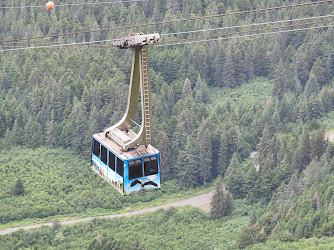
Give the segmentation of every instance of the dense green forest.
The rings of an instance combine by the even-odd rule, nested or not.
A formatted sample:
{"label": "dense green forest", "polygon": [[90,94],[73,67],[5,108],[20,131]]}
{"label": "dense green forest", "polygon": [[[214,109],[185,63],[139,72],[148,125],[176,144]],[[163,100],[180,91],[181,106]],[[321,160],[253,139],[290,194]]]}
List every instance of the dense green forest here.
{"label": "dense green forest", "polygon": [[[268,205],[266,211],[251,218],[238,218],[243,225],[236,223],[237,233],[231,239],[238,248],[268,240],[268,244],[295,241],[305,238],[332,236],[334,228],[333,211],[334,146],[325,139],[325,131],[334,129],[334,28],[329,28],[254,37],[170,46],[150,46],[150,69],[153,97],[153,145],[161,151],[161,175],[167,189],[129,198],[103,191],[109,187],[90,173],[88,167],[92,135],[117,122],[125,111],[132,52],[109,47],[80,46],[0,52],[0,173],[2,188],[0,192],[0,224],[30,218],[43,218],[51,216],[63,216],[95,209],[119,210],[137,202],[148,202],[164,194],[180,192],[212,182],[220,174],[226,187],[238,202],[253,203],[262,202]],[[207,15],[294,4],[303,1],[217,0],[148,0],[143,2],[100,5],[60,7],[50,11],[40,8],[0,9],[0,40],[5,40],[98,29]],[[328,15],[334,12],[333,2],[300,7],[137,28],[107,31],[48,38],[47,42],[68,43],[121,38],[132,32],[155,32],[166,34],[175,32]],[[200,220],[202,224],[223,227],[230,222],[229,217],[212,222],[208,216],[194,210],[177,211],[174,220],[181,214],[193,221]],[[124,231],[122,237],[108,244],[126,244],[150,249],[150,244],[126,238]],[[5,0],[0,2],[0,7],[46,4],[40,1]],[[79,239],[74,247],[98,247],[99,240],[90,238],[86,240]],[[48,242],[38,243],[53,247],[54,233],[50,227],[37,232],[45,234]],[[14,244],[31,234],[19,232],[7,239]],[[177,36],[162,36],[161,41],[197,36],[193,34],[182,34]],[[77,234],[84,226],[66,227],[66,235]],[[225,243],[213,240],[208,247],[222,247]],[[14,44],[1,42],[0,49],[7,49]],[[163,211],[156,214],[163,224]],[[33,40],[29,45],[34,45],[46,40]],[[97,238],[97,229],[88,229]],[[255,151],[255,160],[247,159]],[[99,238],[107,237],[102,229]],[[221,30],[205,34],[220,34]],[[14,46],[28,46],[18,42]],[[175,248],[181,244],[175,239]],[[241,31],[248,28],[239,28],[235,31]],[[274,23],[264,27],[275,27]],[[60,3],[73,3],[69,0]]]}

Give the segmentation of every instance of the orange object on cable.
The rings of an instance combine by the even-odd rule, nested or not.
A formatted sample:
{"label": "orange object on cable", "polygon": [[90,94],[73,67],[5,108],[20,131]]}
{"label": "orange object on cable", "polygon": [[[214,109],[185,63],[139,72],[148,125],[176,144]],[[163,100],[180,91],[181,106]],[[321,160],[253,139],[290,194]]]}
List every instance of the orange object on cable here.
{"label": "orange object on cable", "polygon": [[54,8],[54,2],[50,1],[48,3],[47,1],[46,8],[47,9],[49,9],[50,10]]}

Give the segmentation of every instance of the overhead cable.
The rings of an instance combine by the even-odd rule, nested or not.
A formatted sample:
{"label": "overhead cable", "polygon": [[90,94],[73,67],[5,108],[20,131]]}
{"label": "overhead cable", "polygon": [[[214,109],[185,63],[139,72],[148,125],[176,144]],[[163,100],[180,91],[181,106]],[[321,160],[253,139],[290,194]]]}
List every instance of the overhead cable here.
{"label": "overhead cable", "polygon": [[159,45],[161,44],[153,45],[159,47],[168,46],[179,45],[195,43],[201,43],[213,41],[223,40],[227,40],[241,38],[259,36],[273,34],[285,33],[290,32],[295,32],[308,30],[325,28],[334,27],[334,25],[327,25],[325,26],[321,26],[302,28],[298,29],[286,30],[269,32],[265,32],[256,34],[247,35],[243,35],[228,37],[221,37],[213,39],[200,40],[188,41],[176,43],[165,44]]}
{"label": "overhead cable", "polygon": [[[89,3],[91,2],[85,3],[78,3],[60,4],[56,4],[53,6],[58,7],[73,6],[92,5],[108,4],[123,3],[142,2],[147,1],[145,0],[127,0],[123,1],[111,1],[95,2]],[[30,8],[45,8],[45,5],[27,6],[26,6],[20,5],[22,6],[6,6],[0,7],[0,9],[13,9]]]}
{"label": "overhead cable", "polygon": [[0,50],[0,52],[12,51],[25,50],[31,49],[46,48],[53,48],[67,46],[85,45],[89,44],[98,43],[113,41],[115,40],[113,39],[108,40],[93,41],[85,42],[76,43],[60,44],[55,44],[42,46],[28,47],[23,47],[15,48]]}
{"label": "overhead cable", "polygon": [[[301,26],[306,25],[322,23],[330,22],[334,22],[334,20],[328,20],[324,21],[320,21],[301,24],[281,26],[254,30],[243,31],[209,36],[192,38],[188,38],[170,41],[168,41],[162,44],[161,43],[153,46],[169,46],[173,44],[183,44],[201,41],[209,41],[230,39],[231,37],[224,38],[219,38],[213,39],[214,37],[225,36],[237,35],[271,30],[283,28],[289,28]],[[114,39],[109,40],[105,40],[85,42],[76,43],[62,44],[57,44],[41,46],[29,47],[25,47],[15,48],[0,50],[0,52],[12,51],[23,50],[43,48],[53,48],[67,46],[85,45],[102,47],[100,46],[112,46],[112,44],[108,44],[94,45],[96,43],[100,43],[114,41]],[[249,35],[234,36],[231,38],[240,37],[248,37],[257,35],[270,34],[283,33],[285,32],[306,30],[319,28],[332,27],[332,24],[327,26],[310,27],[306,28],[294,29],[286,31],[286,30],[274,32],[265,32],[257,34]]]}
{"label": "overhead cable", "polygon": [[[19,42],[15,42],[14,44],[25,45],[48,45],[59,44],[63,44],[60,42],[51,42],[43,41],[45,42],[35,41],[30,41],[26,42],[22,41],[17,41]],[[108,39],[106,40],[99,40],[95,42],[112,41],[119,41],[122,39]],[[0,45],[2,47],[12,47],[16,45],[10,45],[4,46],[6,45]],[[93,40],[92,42],[94,42]]]}
{"label": "overhead cable", "polygon": [[116,30],[141,27],[157,25],[166,24],[171,24],[171,23],[187,21],[204,19],[236,15],[249,13],[262,12],[270,10],[275,10],[287,8],[305,6],[323,3],[330,3],[334,1],[334,0],[325,0],[321,1],[296,4],[283,6],[271,7],[253,10],[235,12],[227,13],[212,15],[197,17],[186,18],[173,20],[156,22],[152,23],[134,25],[130,25],[103,29],[93,30],[82,31],[69,33],[57,34],[43,36],[23,38],[18,39],[4,40],[0,40],[0,43],[6,43],[26,40],[39,39],[49,38],[69,35],[73,35],[90,33],[97,32]]}
{"label": "overhead cable", "polygon": [[247,33],[252,33],[262,31],[278,29],[284,28],[288,28],[301,26],[308,25],[316,24],[330,22],[334,22],[334,20],[326,20],[322,21],[319,21],[306,23],[300,24],[290,25],[274,27],[260,29],[245,31],[234,32],[230,33],[226,33],[215,35],[208,36],[197,38],[199,37],[190,38],[186,38],[177,40],[173,40],[164,42],[159,43],[161,44],[168,43],[172,43],[182,41],[186,41],[198,39],[203,38],[203,39],[216,37],[223,36],[233,35]]}
{"label": "overhead cable", "polygon": [[[330,17],[334,17],[334,15],[327,15],[323,16],[320,16],[303,18],[284,20],[276,21],[260,23],[246,24],[245,25],[231,26],[224,27],[212,28],[196,30],[186,31],[177,32],[173,33],[161,34],[161,36],[169,36],[174,35],[185,34],[203,32],[229,29],[240,28],[263,25],[281,23],[290,22],[308,20],[313,19],[317,19]],[[19,41],[15,43],[28,44],[41,44],[39,45],[61,44],[58,42],[39,42],[29,41],[29,43],[28,43],[24,41]],[[118,41],[122,39],[120,39],[111,39],[114,41]],[[107,40],[110,41],[112,40]],[[4,47],[6,46],[1,46]]]}
{"label": "overhead cable", "polygon": [[293,19],[276,21],[259,23],[248,24],[236,26],[231,26],[214,28],[202,29],[198,30],[186,31],[177,32],[164,34],[161,34],[161,36],[167,36],[183,34],[195,33],[202,32],[210,31],[221,30],[230,29],[247,27],[264,25],[271,24],[281,23],[298,21],[314,19],[317,19],[329,17],[334,17],[334,15],[327,15],[323,16],[320,16],[303,18]]}

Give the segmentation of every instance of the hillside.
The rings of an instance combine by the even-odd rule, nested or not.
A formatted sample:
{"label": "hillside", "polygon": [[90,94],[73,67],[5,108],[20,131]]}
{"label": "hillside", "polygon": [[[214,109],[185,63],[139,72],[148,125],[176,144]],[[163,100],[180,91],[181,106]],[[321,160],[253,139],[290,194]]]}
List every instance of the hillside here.
{"label": "hillside", "polygon": [[[59,217],[84,217],[155,205],[165,200],[190,196],[210,186],[221,175],[226,191],[231,193],[237,204],[245,204],[244,215],[240,214],[237,205],[231,215],[217,220],[192,208],[174,211],[171,220],[176,223],[181,220],[181,228],[173,227],[166,229],[165,236],[182,229],[192,232],[182,238],[165,238],[161,246],[179,247],[182,242],[189,245],[195,237],[207,248],[259,246],[273,246],[278,242],[301,241],[301,245],[316,242],[316,237],[329,237],[320,242],[331,244],[333,218],[332,205],[334,146],[326,138],[326,133],[334,130],[334,30],[332,26],[333,2],[319,3],[239,14],[235,12],[306,3],[298,0],[259,1],[237,0],[152,0],[124,3],[68,6],[70,0],[58,1],[65,5],[49,11],[44,8],[7,8],[22,5],[39,5],[40,1],[3,0],[0,4],[0,175],[3,187],[0,191],[0,227]],[[125,111],[132,56],[132,52],[109,47],[110,40],[99,46],[87,46],[88,42],[121,38],[133,32],[161,33],[161,46],[149,46],[153,108],[153,126],[152,143],[161,153],[161,165],[162,189],[129,197],[121,197],[89,170],[89,164],[92,135],[117,122]],[[97,221],[89,224],[63,228],[59,236],[65,248],[98,247],[101,240],[110,235],[111,221]],[[153,232],[154,236],[150,243],[129,239],[120,225],[133,223],[128,219],[119,219],[120,232],[111,244],[151,248],[159,243],[159,230],[149,231],[152,225],[147,222],[132,225],[144,228],[143,239]],[[46,241],[26,243],[32,245],[54,247],[58,240],[53,237],[59,234],[51,228],[44,228],[29,232],[21,232],[0,238],[5,246],[20,245],[29,234],[45,234]],[[222,37],[225,32],[242,33],[257,29],[281,31],[276,34],[182,44],[164,46],[174,40],[209,36]],[[207,237],[195,229],[199,224],[205,226],[209,235],[230,224],[233,234],[226,243],[216,238],[210,243],[206,242]],[[168,222],[175,225],[159,210],[156,224],[163,226]],[[176,20],[182,21],[115,29],[109,28]],[[47,47],[51,45],[74,42],[87,44],[82,46]],[[260,166],[257,172],[248,156],[255,150],[258,154],[253,161]],[[263,204],[260,213],[250,213],[256,204]],[[73,237],[86,229],[90,232],[88,237]],[[213,18],[184,19],[221,14]],[[40,45],[48,46],[40,49],[24,48]],[[299,32],[292,31],[297,27],[306,28]],[[148,220],[149,215],[143,215],[140,220]],[[327,27],[317,27],[318,21]],[[40,36],[47,38],[26,39]],[[9,41],[22,38],[26,40]]]}
{"label": "hillside", "polygon": [[[0,228],[12,227],[13,225],[26,224],[30,224],[34,222],[49,220],[56,217],[66,219],[66,218],[85,217],[106,214],[113,214],[137,209],[149,206],[153,206],[195,195],[201,192],[205,192],[205,188],[197,189],[182,190],[176,183],[171,181],[164,184],[162,189],[149,192],[143,192],[134,196],[128,197],[124,197],[93,173],[90,169],[89,163],[70,150],[59,149],[39,148],[34,150],[21,147],[15,147],[10,150],[0,152],[0,177],[2,185],[0,192]],[[15,193],[15,187],[18,179],[22,181],[24,193],[20,194]]]}
{"label": "hillside", "polygon": [[[108,220],[96,219],[91,222],[78,224],[70,227],[43,227],[26,231],[19,231],[6,236],[0,236],[0,249],[19,248],[48,248],[53,249],[57,248],[92,249],[99,249],[103,248],[108,249],[118,248],[137,249],[149,249],[159,247],[163,249],[174,248],[185,248],[189,249],[200,248],[207,248],[211,249],[218,246],[225,247],[231,247],[235,242],[236,237],[249,218],[245,215],[252,207],[241,201],[237,203],[238,208],[229,217],[218,220],[213,220],[208,215],[196,208],[190,207],[186,207],[181,210],[175,208],[171,208],[166,211],[160,210],[156,212],[133,217],[125,217]],[[252,206],[260,212],[263,209],[260,205]],[[28,240],[22,241],[23,237]]]}

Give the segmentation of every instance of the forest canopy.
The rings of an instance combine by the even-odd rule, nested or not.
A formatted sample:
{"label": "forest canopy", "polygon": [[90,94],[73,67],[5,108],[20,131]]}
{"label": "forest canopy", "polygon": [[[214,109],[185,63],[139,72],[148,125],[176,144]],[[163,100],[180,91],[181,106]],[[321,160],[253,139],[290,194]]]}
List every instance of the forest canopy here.
{"label": "forest canopy", "polygon": [[[153,96],[153,128],[152,143],[161,153],[161,174],[163,183],[170,180],[179,191],[213,182],[220,174],[224,183],[235,199],[245,199],[251,203],[262,201],[268,204],[268,211],[241,229],[237,244],[243,248],[247,238],[253,243],[265,241],[271,234],[275,240],[290,241],[317,236],[333,236],[332,181],[334,166],[334,147],[325,137],[326,130],[334,130],[334,27],[328,27],[298,32],[169,46],[150,46],[150,72]],[[78,213],[88,208],[100,207],[119,208],[133,201],[121,198],[113,199],[112,195],[105,199],[98,195],[106,187],[88,172],[92,135],[117,122],[125,111],[132,56],[132,52],[109,47],[78,46],[12,51],[2,51],[15,46],[30,46],[45,42],[54,43],[85,42],[121,38],[133,32],[169,34],[182,31],[246,25],[253,23],[268,23],[266,27],[275,27],[274,21],[333,15],[334,6],[331,2],[306,6],[143,27],[59,36],[21,43],[0,42],[0,168],[4,189],[0,190],[1,201],[9,202],[1,204],[0,223],[21,219]],[[0,4],[0,40],[9,40],[108,28],[256,9],[300,3],[300,1],[198,0],[150,0],[132,3],[116,3],[111,6],[100,5],[55,7],[51,12],[41,8],[24,8],[23,6],[39,5],[41,1],[3,0]],[[162,36],[162,40],[191,38],[193,34]],[[44,181],[29,186],[27,174]],[[46,198],[42,202],[29,208],[36,195]],[[10,6],[22,6],[17,9],[5,9]],[[152,200],[148,194],[142,202]],[[58,2],[64,4],[72,2],[67,0]],[[246,26],[235,31],[245,31]],[[251,152],[256,158],[249,159]],[[216,29],[212,34],[220,34]],[[302,223],[297,219],[302,215]],[[24,154],[31,156],[29,161]]]}

